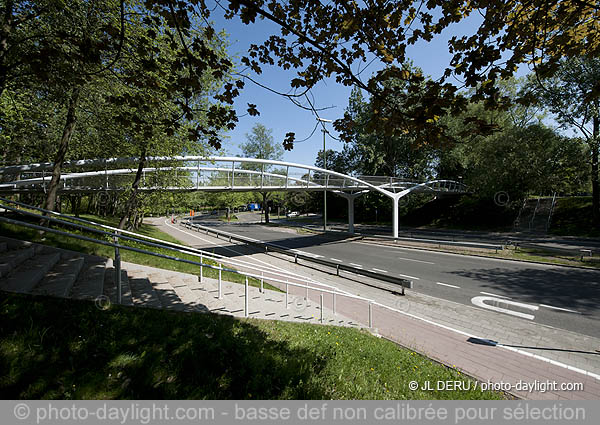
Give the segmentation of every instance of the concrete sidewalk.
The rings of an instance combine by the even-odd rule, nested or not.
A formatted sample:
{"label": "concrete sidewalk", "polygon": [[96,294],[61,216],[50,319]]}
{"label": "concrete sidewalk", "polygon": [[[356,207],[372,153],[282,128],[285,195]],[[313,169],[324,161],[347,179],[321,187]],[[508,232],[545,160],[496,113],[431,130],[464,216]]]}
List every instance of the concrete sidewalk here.
{"label": "concrete sidewalk", "polygon": [[[600,340],[571,332],[522,320],[499,313],[488,311],[427,296],[410,291],[406,297],[394,296],[387,292],[362,284],[363,277],[356,276],[338,277],[323,270],[294,264],[285,259],[262,253],[252,253],[243,260],[267,262],[275,267],[282,267],[328,285],[332,285],[342,290],[371,299],[377,303],[372,305],[372,322],[374,331],[403,345],[474,377],[485,383],[489,382],[519,397],[530,399],[600,399],[600,351]],[[225,246],[244,255],[251,253],[252,249],[202,234],[198,235],[179,226],[170,226],[164,223],[164,219],[152,220],[163,230],[190,245],[202,248]],[[368,303],[338,297],[336,310],[353,321],[364,325],[368,325]],[[503,345],[493,346],[483,345],[471,342],[474,337],[498,341]],[[520,382],[536,387],[531,392],[515,387]],[[325,307],[331,310],[333,301],[330,295],[325,295]],[[575,392],[560,388],[564,386],[584,385]],[[311,291],[310,297],[312,302],[316,302],[319,296],[318,291]],[[556,388],[549,388],[548,382],[555,383]]]}

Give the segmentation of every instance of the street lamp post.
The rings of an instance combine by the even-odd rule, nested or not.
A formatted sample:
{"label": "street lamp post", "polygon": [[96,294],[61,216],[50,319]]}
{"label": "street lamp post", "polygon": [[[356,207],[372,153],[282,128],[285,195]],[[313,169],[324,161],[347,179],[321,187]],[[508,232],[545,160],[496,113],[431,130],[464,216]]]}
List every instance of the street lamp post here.
{"label": "street lamp post", "polygon": [[[322,130],[323,134],[323,167],[326,171],[327,168],[326,157],[326,135],[327,131],[324,125]],[[327,228],[327,190],[325,187],[324,192],[324,207],[323,216],[324,232],[326,232]],[[329,122],[330,124],[333,120],[328,120],[323,118],[317,117],[317,120],[324,123]],[[327,181],[327,177],[324,175],[325,181]]]}

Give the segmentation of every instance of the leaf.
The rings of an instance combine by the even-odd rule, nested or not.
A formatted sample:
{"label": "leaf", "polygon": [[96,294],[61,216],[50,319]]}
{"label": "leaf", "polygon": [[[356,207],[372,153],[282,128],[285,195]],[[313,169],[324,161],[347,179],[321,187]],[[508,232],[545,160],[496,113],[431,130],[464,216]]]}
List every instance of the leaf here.
{"label": "leaf", "polygon": [[247,103],[248,107],[247,112],[252,116],[259,116],[260,114],[260,113],[257,109],[255,104],[253,104]]}
{"label": "leaf", "polygon": [[295,134],[294,132],[287,132],[286,135],[285,140],[284,138],[283,146],[285,150],[290,151],[292,150],[294,146]]}

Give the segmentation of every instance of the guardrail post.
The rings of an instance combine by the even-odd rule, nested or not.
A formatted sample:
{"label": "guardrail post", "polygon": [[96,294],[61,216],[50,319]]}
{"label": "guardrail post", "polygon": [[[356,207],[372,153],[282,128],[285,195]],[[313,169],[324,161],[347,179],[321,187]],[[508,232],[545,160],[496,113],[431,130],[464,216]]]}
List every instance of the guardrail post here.
{"label": "guardrail post", "polygon": [[200,283],[203,283],[203,255],[201,252],[200,257]]}
{"label": "guardrail post", "polygon": [[287,279],[286,278],[286,283],[285,300],[285,306],[287,310],[288,308],[288,304],[289,284]]}
{"label": "guardrail post", "polygon": [[336,294],[334,290],[333,295],[333,315],[336,315]]}
{"label": "guardrail post", "polygon": [[339,264],[337,264],[336,267],[336,273],[338,277],[339,275]]}
{"label": "guardrail post", "polygon": [[298,258],[297,254],[294,255],[295,261],[296,265],[298,262]]}
{"label": "guardrail post", "polygon": [[368,324],[369,328],[372,328],[372,304],[373,303],[369,302],[368,309]]}
{"label": "guardrail post", "polygon": [[[121,259],[119,250],[118,246],[115,246],[115,264],[114,262],[115,270],[115,281],[117,289],[117,300],[118,304],[122,304],[122,292],[121,269]],[[118,243],[118,237],[115,237],[115,243]]]}
{"label": "guardrail post", "polygon": [[244,308],[244,316],[247,317],[248,317],[248,279],[247,275],[245,281],[245,285]]}
{"label": "guardrail post", "polygon": [[323,309],[323,295],[321,292],[320,297],[320,322],[322,325],[323,321],[323,314],[324,316]]}
{"label": "guardrail post", "polygon": [[219,264],[218,275],[218,299],[222,299],[222,264]]}

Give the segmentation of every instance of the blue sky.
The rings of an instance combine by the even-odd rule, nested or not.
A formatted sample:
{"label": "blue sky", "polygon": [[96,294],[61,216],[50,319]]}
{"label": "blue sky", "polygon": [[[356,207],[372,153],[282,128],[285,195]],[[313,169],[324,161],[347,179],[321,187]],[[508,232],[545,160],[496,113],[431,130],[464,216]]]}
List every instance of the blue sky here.
{"label": "blue sky", "polygon": [[[257,117],[247,116],[241,117],[236,129],[228,133],[228,139],[223,142],[224,152],[234,155],[239,153],[239,145],[244,142],[253,125],[258,122],[273,130],[275,142],[282,143],[287,132],[296,132],[296,140],[306,139],[315,127],[316,119],[313,114],[294,105],[287,98],[271,93],[247,80],[246,86],[234,105],[239,115],[245,114],[248,102],[256,104],[261,115]],[[466,20],[448,29],[429,43],[420,43],[407,49],[408,58],[426,74],[434,78],[440,77],[450,60],[451,56],[448,51],[447,41],[454,35],[473,34],[481,17],[473,16]],[[259,44],[271,34],[279,34],[279,28],[267,20],[257,20],[255,24],[245,25],[238,19],[224,20],[217,9],[212,17],[217,28],[225,30],[229,36],[229,54],[239,57],[244,54],[251,43]],[[312,91],[315,99],[315,107],[333,107],[319,113],[322,118],[334,120],[342,117],[352,88],[343,86],[331,79],[320,82]],[[323,134],[318,128],[309,139],[301,143],[295,143],[294,150],[284,153],[284,160],[304,164],[314,164],[317,153],[323,147]],[[290,89],[289,82],[295,75],[294,71],[285,71],[276,66],[270,67],[265,66],[261,75],[251,75],[254,79],[276,90],[287,93]],[[327,136],[327,149],[341,150],[344,143]],[[378,64],[374,62],[362,75],[364,82],[377,68]],[[326,124],[334,136],[338,136],[330,124]]]}

